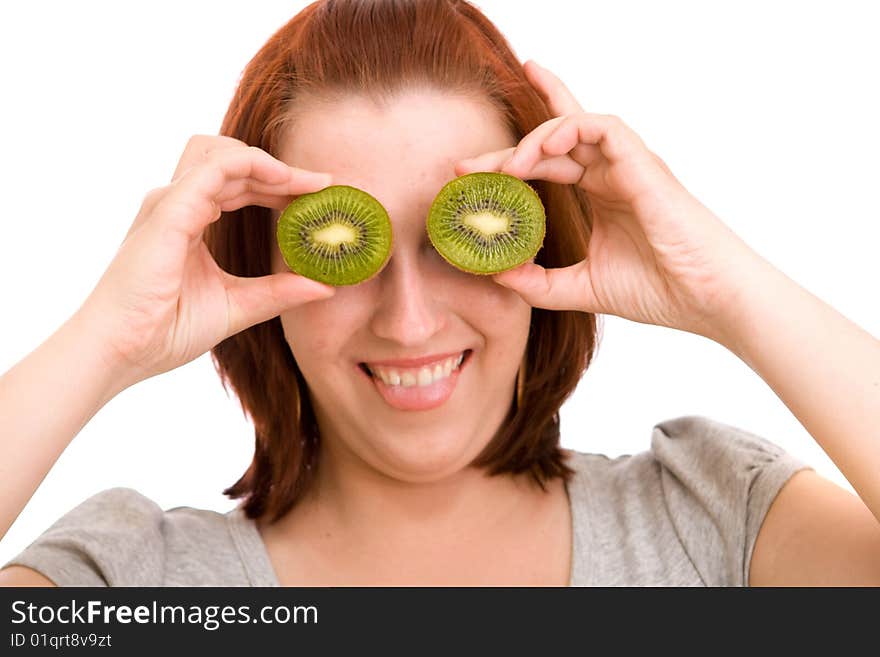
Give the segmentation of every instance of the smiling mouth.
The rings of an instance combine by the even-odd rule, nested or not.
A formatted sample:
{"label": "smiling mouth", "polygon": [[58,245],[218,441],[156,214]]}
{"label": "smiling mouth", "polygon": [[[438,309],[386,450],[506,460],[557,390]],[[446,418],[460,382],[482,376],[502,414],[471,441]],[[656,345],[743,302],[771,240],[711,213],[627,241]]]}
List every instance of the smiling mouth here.
{"label": "smiling mouth", "polygon": [[398,411],[428,411],[442,407],[453,397],[463,370],[470,360],[473,350],[466,350],[458,354],[416,367],[407,368],[391,366],[369,365],[364,362],[357,365],[379,396],[388,406]]}
{"label": "smiling mouth", "polygon": [[461,366],[472,352],[468,349],[456,356],[449,357],[423,366],[410,368],[386,366],[370,366],[366,363],[359,363],[360,369],[373,379],[393,388],[427,387],[452,376]]}

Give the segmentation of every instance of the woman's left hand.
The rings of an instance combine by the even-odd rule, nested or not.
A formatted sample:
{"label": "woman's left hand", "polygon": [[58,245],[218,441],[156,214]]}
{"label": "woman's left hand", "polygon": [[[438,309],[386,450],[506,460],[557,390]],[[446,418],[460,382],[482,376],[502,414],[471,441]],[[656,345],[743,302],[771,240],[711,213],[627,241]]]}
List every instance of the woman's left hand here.
{"label": "woman's left hand", "polygon": [[[528,61],[524,72],[556,117],[545,122],[523,138],[515,148],[483,154],[456,164],[456,175],[479,171],[500,171],[527,180],[539,179],[564,184],[576,184],[586,192],[591,204],[593,225],[586,259],[567,267],[549,270],[531,262],[493,277],[497,282],[513,290],[533,307],[610,314],[641,322],[684,330],[718,340],[736,311],[736,302],[750,271],[760,271],[761,258],[679,183],[664,163],[646,147],[637,134],[616,117],[585,112],[564,84],[548,70]],[[548,216],[548,231],[552,231],[554,218]]]}

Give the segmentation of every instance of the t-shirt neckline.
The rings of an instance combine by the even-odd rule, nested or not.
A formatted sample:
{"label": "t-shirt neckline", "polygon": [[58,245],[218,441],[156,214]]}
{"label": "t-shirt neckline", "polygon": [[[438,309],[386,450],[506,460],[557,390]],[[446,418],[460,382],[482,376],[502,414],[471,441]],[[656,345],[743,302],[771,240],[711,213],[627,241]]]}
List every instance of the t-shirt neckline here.
{"label": "t-shirt neckline", "polygon": [[[230,533],[251,586],[258,587],[281,587],[280,581],[271,562],[267,547],[254,520],[248,517],[240,506],[227,513],[227,522]],[[565,489],[568,500],[571,528],[571,559],[568,586],[580,585],[579,580],[586,578],[589,570],[582,562],[588,547],[582,542],[581,512],[585,511],[590,500],[584,494],[584,486],[566,484]],[[578,476],[579,471],[577,467],[573,479]]]}

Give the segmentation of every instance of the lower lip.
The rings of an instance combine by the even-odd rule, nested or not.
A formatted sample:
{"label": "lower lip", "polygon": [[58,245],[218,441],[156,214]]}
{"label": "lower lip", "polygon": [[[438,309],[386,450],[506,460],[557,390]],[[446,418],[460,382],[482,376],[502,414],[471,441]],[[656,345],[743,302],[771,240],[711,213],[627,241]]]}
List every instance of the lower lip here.
{"label": "lower lip", "polygon": [[465,351],[465,356],[459,367],[451,372],[450,376],[446,377],[427,386],[420,386],[416,385],[405,387],[401,385],[393,386],[386,384],[376,377],[370,376],[361,370],[363,375],[369,378],[381,396],[388,405],[398,410],[409,411],[418,411],[434,409],[444,404],[453,395],[460,373],[469,359],[470,353]]}

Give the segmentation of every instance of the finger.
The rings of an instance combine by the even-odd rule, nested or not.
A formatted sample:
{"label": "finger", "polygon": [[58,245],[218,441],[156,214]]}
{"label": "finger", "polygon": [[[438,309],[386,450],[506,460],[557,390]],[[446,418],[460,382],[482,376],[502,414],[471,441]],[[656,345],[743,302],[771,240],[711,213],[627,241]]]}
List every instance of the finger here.
{"label": "finger", "polygon": [[[284,209],[295,197],[288,194],[289,182],[284,182],[280,184],[265,184],[249,179],[244,179],[230,182],[218,196],[216,201],[222,211],[232,211],[248,205],[257,205],[277,209]],[[169,193],[170,187],[164,187],[152,190],[145,196],[137,217],[130,227],[126,237],[145,221],[159,201]]]}
{"label": "finger", "polygon": [[561,156],[542,160],[527,173],[524,179],[529,180],[542,180],[562,184],[577,184],[583,176],[584,172],[584,168],[579,162],[568,156]]}
{"label": "finger", "polygon": [[238,277],[227,275],[227,294],[229,309],[229,319],[228,334],[232,335],[261,322],[267,321],[296,306],[313,301],[327,299],[335,294],[335,288],[290,272],[285,272],[259,277]]}
{"label": "finger", "polygon": [[496,172],[500,171],[504,164],[511,156],[515,150],[515,146],[502,150],[485,153],[475,157],[462,160],[455,163],[454,168],[456,175],[464,175],[469,173],[485,171],[492,171]]}
{"label": "finger", "polygon": [[203,162],[211,152],[225,148],[246,148],[249,144],[234,138],[218,135],[194,135],[188,140],[171,180],[173,182],[179,179],[187,171],[194,166]]}
{"label": "finger", "polygon": [[[593,165],[605,158],[601,150],[597,145],[578,143],[574,148],[568,151],[567,155],[584,169]],[[549,157],[551,154],[547,153],[542,144],[542,149],[545,153],[545,157]]]}
{"label": "finger", "polygon": [[527,263],[511,270],[494,275],[495,282],[514,291],[525,301],[533,307],[555,310],[573,310],[585,312],[602,312],[598,309],[592,290],[586,261],[564,268],[546,269],[534,263]]}
{"label": "finger", "polygon": [[286,198],[290,196],[290,180],[279,183],[266,183],[250,178],[236,180],[230,180],[216,197],[215,200],[219,203],[223,203],[231,199],[248,195],[262,196],[266,197],[277,196]]}
{"label": "finger", "polygon": [[[567,155],[545,158],[539,162],[523,175],[522,180],[544,180],[565,185],[573,185],[579,182],[584,173],[584,167],[578,162]],[[499,172],[509,158],[513,150],[512,147],[504,150],[486,154],[471,160],[462,160],[455,164],[455,175],[461,176],[482,171],[490,171]]]}
{"label": "finger", "polygon": [[531,59],[524,64],[524,72],[528,80],[545,102],[554,116],[562,116],[584,112],[583,108],[572,93],[558,77],[546,68],[542,67]]}
{"label": "finger", "polygon": [[563,154],[567,155],[581,166],[583,175],[583,170],[594,165],[605,158],[600,146],[596,144],[581,143],[578,139],[572,148],[566,150],[565,146],[569,143],[564,141],[559,137],[555,137],[562,125],[561,123],[557,128],[544,142],[541,146],[541,149],[544,157],[550,157],[559,156]]}
{"label": "finger", "polygon": [[[251,193],[245,193],[234,198],[222,201],[219,205],[221,212],[233,212],[247,206],[257,206],[272,209],[278,211],[284,210],[296,197],[294,196],[264,195]],[[276,213],[276,218],[281,213]]]}
{"label": "finger", "polygon": [[[563,184],[574,184],[580,181],[584,172],[584,165],[581,160],[587,160],[586,156],[579,159],[566,155],[554,157],[546,157],[521,176],[523,180],[543,180]],[[515,149],[511,148],[470,159],[457,162],[454,167],[455,175],[460,176],[481,171],[500,172]]]}
{"label": "finger", "polygon": [[655,153],[651,152],[651,156],[664,172],[677,181],[677,179],[673,173],[664,160],[659,157]]}
{"label": "finger", "polygon": [[502,167],[502,171],[521,177],[542,158],[541,145],[549,135],[553,133],[557,126],[564,121],[566,117],[557,117],[541,124],[520,140],[510,158]]}
{"label": "finger", "polygon": [[196,238],[208,224],[220,217],[223,190],[231,183],[244,180],[269,186],[280,196],[293,196],[315,191],[328,185],[332,179],[329,175],[290,167],[257,148],[250,147],[238,149],[222,149],[212,152],[206,162],[193,167],[171,186],[171,190],[157,204],[155,214],[162,210],[163,219],[173,224],[192,238]]}
{"label": "finger", "polygon": [[604,156],[611,162],[618,161],[637,155],[648,154],[647,149],[641,139],[621,120],[615,116],[587,113],[565,117],[543,143],[543,151],[550,155],[567,153],[580,144],[598,146]]}
{"label": "finger", "polygon": [[156,205],[167,194],[168,190],[166,187],[154,189],[147,193],[143,200],[139,211],[126,234],[123,242],[138,228],[145,223]]}

